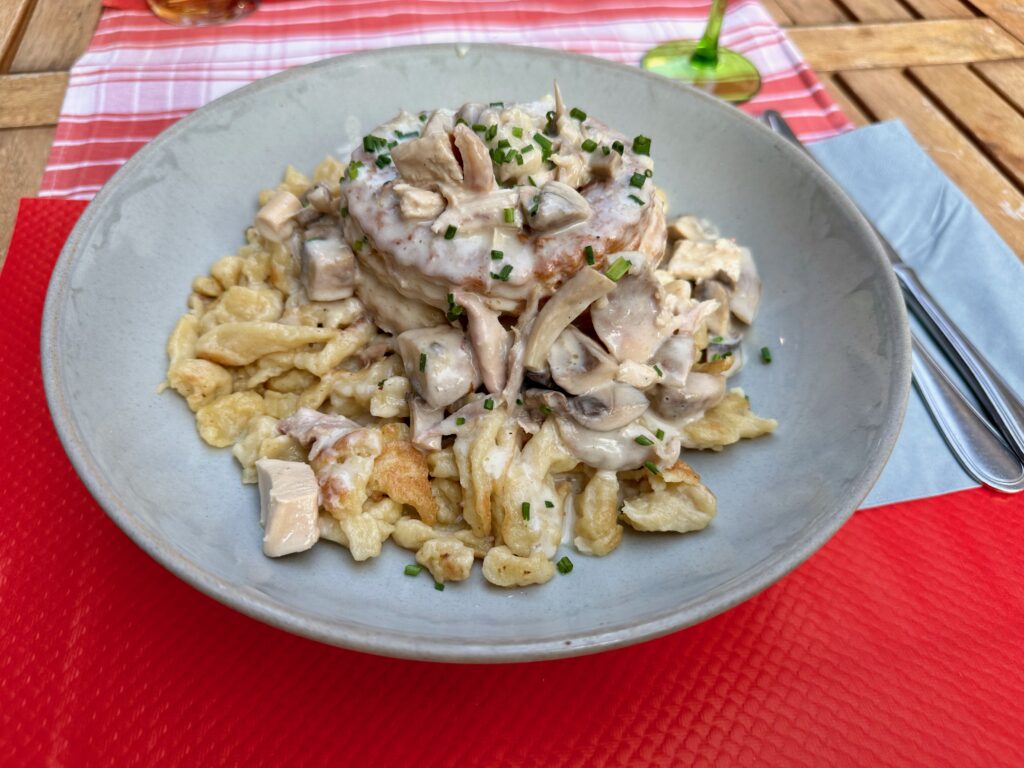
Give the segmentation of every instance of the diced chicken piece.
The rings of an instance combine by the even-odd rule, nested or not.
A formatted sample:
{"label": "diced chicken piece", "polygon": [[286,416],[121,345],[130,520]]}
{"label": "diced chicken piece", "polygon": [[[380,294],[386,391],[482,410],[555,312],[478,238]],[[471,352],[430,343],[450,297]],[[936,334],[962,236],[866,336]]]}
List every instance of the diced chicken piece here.
{"label": "diced chicken piece", "polygon": [[473,293],[457,291],[453,297],[455,302],[465,309],[468,316],[470,337],[483,380],[488,391],[494,394],[499,394],[507,382],[507,361],[511,342],[510,335],[501,324],[497,313],[489,309],[480,297]]}
{"label": "diced chicken piece", "polygon": [[409,330],[398,336],[398,349],[403,361],[406,373],[416,392],[433,408],[443,408],[476,389],[480,382],[466,338],[460,330],[446,326]]}
{"label": "diced chicken piece", "polygon": [[477,192],[488,192],[494,187],[495,181],[493,165],[487,148],[478,135],[465,124],[459,123],[454,130],[454,139],[456,147],[461,155],[464,177],[464,183],[467,189]]}
{"label": "diced chicken piece", "polygon": [[402,183],[396,183],[392,188],[398,198],[401,214],[405,219],[414,220],[431,220],[440,215],[445,209],[445,200],[439,193]]}
{"label": "diced chicken piece", "polygon": [[606,154],[602,148],[591,152],[589,162],[592,176],[597,179],[612,179],[620,172],[622,165],[622,157],[618,152],[610,150]]}
{"label": "diced chicken piece", "polygon": [[356,277],[356,263],[353,251],[337,234],[327,237],[306,240],[303,244],[302,259],[302,278],[309,300],[329,302],[347,298],[353,295]]}
{"label": "diced chicken piece", "polygon": [[454,154],[448,134],[439,132],[426,135],[398,145],[392,151],[391,155],[399,174],[404,181],[415,186],[427,186],[438,183],[461,183],[463,179],[463,172]]}
{"label": "diced chicken piece", "polygon": [[437,326],[445,323],[445,315],[438,309],[420,301],[403,296],[388,284],[381,280],[369,269],[361,269],[356,290],[358,298],[362,301],[376,325],[391,333],[397,334],[413,329]]}
{"label": "diced chicken piece", "polygon": [[308,191],[306,197],[311,207],[315,210],[323,214],[337,214],[339,206],[337,201],[333,196],[328,185],[324,182],[319,182]]}
{"label": "diced chicken piece", "polygon": [[641,389],[645,389],[657,382],[660,377],[653,365],[639,363],[627,360],[619,365],[615,377],[616,381]]}
{"label": "diced chicken piece", "polygon": [[277,557],[306,550],[312,547],[319,538],[318,513],[319,489],[312,469],[307,463],[269,459],[260,459],[256,463],[261,503],[261,521],[264,526],[263,551],[267,556]]}
{"label": "diced chicken piece", "polygon": [[703,279],[724,277],[727,282],[733,285],[739,280],[742,260],[742,249],[731,240],[721,239],[713,241],[701,241],[684,239],[676,242],[666,269],[675,276],[693,281]]}
{"label": "diced chicken piece", "polygon": [[286,190],[282,190],[273,195],[270,199],[258,212],[255,221],[255,227],[261,236],[276,243],[282,243],[293,234],[295,226],[293,219],[303,208],[302,204],[298,197]]}

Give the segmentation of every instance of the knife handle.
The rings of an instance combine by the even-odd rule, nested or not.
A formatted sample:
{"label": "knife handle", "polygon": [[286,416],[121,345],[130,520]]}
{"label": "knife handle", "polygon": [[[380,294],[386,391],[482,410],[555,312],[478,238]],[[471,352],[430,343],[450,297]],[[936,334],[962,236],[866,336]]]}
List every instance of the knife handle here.
{"label": "knife handle", "polygon": [[1017,456],[1024,461],[1024,404],[987,362],[980,352],[969,341],[955,323],[941,308],[924,286],[910,266],[903,263],[893,265],[909,307],[925,325],[975,394]]}
{"label": "knife handle", "polygon": [[994,431],[991,426],[964,397],[919,341],[916,330],[912,330],[912,368],[914,384],[949,448],[968,474],[977,481],[1006,493],[1015,493],[1024,490],[1024,466]]}

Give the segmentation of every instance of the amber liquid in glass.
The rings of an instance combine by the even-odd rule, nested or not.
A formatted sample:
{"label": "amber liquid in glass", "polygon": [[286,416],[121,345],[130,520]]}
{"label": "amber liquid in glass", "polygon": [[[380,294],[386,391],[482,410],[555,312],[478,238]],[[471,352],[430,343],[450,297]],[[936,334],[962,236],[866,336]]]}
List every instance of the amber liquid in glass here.
{"label": "amber liquid in glass", "polygon": [[171,23],[182,25],[205,25],[226,22],[240,17],[256,9],[258,0],[147,0],[149,7],[160,18]]}

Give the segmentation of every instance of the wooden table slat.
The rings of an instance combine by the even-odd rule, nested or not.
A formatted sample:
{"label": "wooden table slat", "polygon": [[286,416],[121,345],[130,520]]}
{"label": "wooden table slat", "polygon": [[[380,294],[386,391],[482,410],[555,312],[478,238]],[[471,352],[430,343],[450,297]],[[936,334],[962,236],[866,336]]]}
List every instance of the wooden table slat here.
{"label": "wooden table slat", "polygon": [[792,20],[795,24],[827,24],[840,23],[850,20],[841,5],[830,0],[775,0],[778,4]]}
{"label": "wooden table slat", "polygon": [[910,20],[914,18],[913,14],[899,3],[891,0],[844,0],[844,5],[858,22],[877,22]]}
{"label": "wooden table slat", "polygon": [[0,270],[3,265],[20,198],[35,195],[38,191],[42,174],[56,130],[54,126],[12,130],[0,130],[0,171],[4,176],[3,193],[0,197]]}
{"label": "wooden table slat", "polygon": [[935,101],[941,103],[946,112],[981,145],[986,153],[1024,192],[1024,117],[978,76],[964,65],[947,65],[943,66],[911,68],[911,75]]}
{"label": "wooden table slat", "polygon": [[[984,63],[974,65],[975,70],[1012,105],[1024,114],[1024,61],[1005,61]],[[1024,138],[1017,137],[1018,143],[1024,142]]]}
{"label": "wooden table slat", "polygon": [[0,104],[4,104],[4,108],[0,113],[0,129],[52,125],[56,123],[69,77],[69,72],[47,72],[43,73],[0,76]]}
{"label": "wooden table slat", "polygon": [[898,70],[876,70],[844,73],[840,78],[871,111],[877,119],[901,119],[916,139],[942,169],[966,194],[1016,253],[1024,259],[1024,195],[982,154],[905,74]]}
{"label": "wooden table slat", "polygon": [[28,23],[36,0],[0,0],[0,74],[8,72]]}
{"label": "wooden table slat", "polygon": [[820,73],[819,78],[827,90],[829,94],[856,127],[868,125],[873,121],[851,97],[844,85],[833,75]]}
{"label": "wooden table slat", "polygon": [[793,23],[793,20],[779,4],[778,0],[761,0],[762,4],[774,20],[781,26],[787,26]]}
{"label": "wooden table slat", "polygon": [[827,26],[789,29],[789,35],[813,68],[823,72],[998,60],[1024,57],[1024,45],[992,21],[986,19],[902,22],[883,24]]}
{"label": "wooden table slat", "polygon": [[101,4],[93,0],[37,0],[35,8],[26,28],[24,36],[11,65],[11,73],[42,72],[67,70],[88,46],[100,14]]}
{"label": "wooden table slat", "polygon": [[1019,40],[1024,42],[1024,3],[1019,0],[972,0],[973,4],[987,16],[999,24]]}
{"label": "wooden table slat", "polygon": [[976,15],[970,6],[959,0],[903,0],[906,4],[919,14],[922,18],[929,19],[972,18]]}

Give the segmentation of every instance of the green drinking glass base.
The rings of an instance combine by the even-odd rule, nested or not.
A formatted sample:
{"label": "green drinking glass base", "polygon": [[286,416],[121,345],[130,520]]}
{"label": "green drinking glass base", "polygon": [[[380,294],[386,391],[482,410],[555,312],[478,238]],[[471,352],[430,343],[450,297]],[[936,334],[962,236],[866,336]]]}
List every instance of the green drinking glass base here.
{"label": "green drinking glass base", "polygon": [[705,63],[694,60],[693,56],[699,41],[674,41],[657,46],[646,53],[642,61],[643,68],[670,78],[691,84],[695,87],[728,101],[737,103],[749,100],[758,92],[761,86],[760,74],[754,65],[742,55],[729,49],[718,48],[716,63]]}

